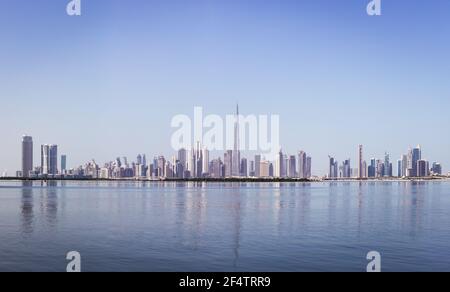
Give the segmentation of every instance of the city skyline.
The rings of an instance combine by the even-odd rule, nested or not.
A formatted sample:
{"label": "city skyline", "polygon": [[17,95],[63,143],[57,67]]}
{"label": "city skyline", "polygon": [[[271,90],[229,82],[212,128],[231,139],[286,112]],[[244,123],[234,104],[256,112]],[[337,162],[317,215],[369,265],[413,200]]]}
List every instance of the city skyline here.
{"label": "city skyline", "polygon": [[[137,154],[136,159],[129,163],[127,157],[120,157],[99,164],[93,159],[81,165],[67,169],[67,154],[61,154],[60,166],[58,170],[58,144],[41,144],[41,162],[38,166],[34,166],[33,155],[33,137],[26,135],[22,136],[22,169],[16,172],[16,177],[33,178],[63,177],[104,179],[133,178],[159,179],[164,178],[189,179],[194,178],[244,178],[248,177],[259,178],[296,178],[300,179],[323,178],[333,179],[344,178],[356,178],[360,179],[373,178],[389,178],[396,177],[403,178],[428,177],[434,175],[445,175],[441,163],[424,159],[421,145],[411,148],[396,161],[397,172],[394,172],[394,164],[389,153],[385,152],[384,160],[375,158],[364,159],[364,145],[358,145],[358,159],[356,167],[352,167],[351,159],[345,159],[339,166],[339,160],[329,155],[329,166],[327,174],[314,174],[312,166],[313,158],[301,149],[297,155],[291,155],[280,150],[275,160],[267,160],[260,154],[255,154],[253,160],[241,156],[241,151],[239,147],[239,119],[236,118],[234,130],[234,149],[226,151],[223,155],[210,159],[210,151],[199,142],[191,149],[180,149],[169,159],[162,155],[153,157],[153,161],[147,162],[147,154]],[[236,117],[239,116],[239,110],[237,106]],[[2,176],[8,176],[5,172]]]}
{"label": "city skyline", "polygon": [[[225,116],[238,100],[242,114],[280,114],[283,151],[296,156],[299,149],[307,149],[314,162],[316,173],[328,173],[328,155],[354,163],[359,160],[355,145],[365,145],[364,152],[380,158],[388,151],[395,167],[409,145],[424,144],[428,161],[440,161],[445,169],[450,163],[450,137],[441,134],[441,128],[450,123],[446,110],[450,105],[450,84],[446,81],[450,73],[450,61],[447,55],[450,48],[448,14],[450,3],[444,0],[433,1],[433,5],[418,1],[384,1],[382,17],[368,17],[365,10],[367,1],[250,1],[138,1],[127,2],[112,0],[106,5],[97,1],[84,1],[82,17],[74,18],[65,15],[65,1],[42,0],[38,2],[13,1],[0,11],[1,60],[0,113],[1,135],[0,171],[12,174],[21,168],[18,136],[27,133],[35,138],[34,144],[57,143],[60,151],[67,153],[69,165],[81,164],[94,157],[99,161],[106,161],[116,156],[134,157],[138,152],[155,153],[171,158],[170,137],[171,133],[170,122],[173,115],[191,113],[194,106],[204,106],[206,112]],[[35,158],[41,156],[37,145],[33,154]]]}

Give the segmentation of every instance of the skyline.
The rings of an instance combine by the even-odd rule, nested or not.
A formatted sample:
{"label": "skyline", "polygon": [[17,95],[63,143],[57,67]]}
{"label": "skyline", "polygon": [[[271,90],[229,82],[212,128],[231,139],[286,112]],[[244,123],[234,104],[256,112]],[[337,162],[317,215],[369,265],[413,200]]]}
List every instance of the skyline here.
{"label": "skyline", "polygon": [[[260,153],[256,153],[253,159],[242,155],[239,145],[239,119],[235,119],[234,132],[234,150],[228,150],[219,156],[210,155],[211,151],[199,142],[191,149],[180,148],[171,158],[163,155],[154,155],[152,160],[150,155],[148,161],[145,153],[137,154],[136,159],[130,162],[126,156],[122,157],[118,156],[114,159],[98,163],[94,158],[82,164],[67,168],[67,154],[62,154],[60,162],[62,167],[58,168],[58,145],[54,144],[50,145],[46,144],[41,145],[41,163],[34,166],[33,155],[33,137],[24,135],[22,139],[22,171],[16,171],[16,177],[34,178],[63,177],[105,179],[124,178],[146,178],[150,179],[173,178],[183,179],[196,178],[296,178],[304,179],[321,178],[359,178],[357,179],[392,177],[406,178],[425,177],[436,175],[446,175],[441,163],[427,160],[422,155],[422,148],[419,144],[417,147],[411,148],[396,161],[392,159],[389,153],[385,152],[384,160],[372,157],[366,160],[364,156],[364,145],[358,145],[358,159],[356,167],[352,167],[351,158],[343,160],[340,166],[339,160],[329,155],[328,173],[324,174],[314,173],[312,165],[313,158],[302,150],[293,155],[280,151],[274,160],[267,159]],[[4,172],[1,177],[13,177]],[[236,117],[240,115],[237,108]]]}
{"label": "skyline", "polygon": [[[10,174],[21,168],[18,137],[26,133],[37,138],[37,144],[57,143],[68,156],[70,165],[84,163],[95,156],[99,162],[118,156],[134,157],[138,153],[158,153],[170,158],[170,146],[170,119],[177,114],[191,113],[195,105],[203,106],[208,113],[226,114],[231,104],[238,100],[243,114],[278,113],[281,119],[281,143],[285,152],[296,153],[300,149],[306,149],[315,160],[314,167],[320,173],[326,173],[328,155],[344,160],[358,161],[355,145],[365,144],[365,152],[381,158],[387,150],[395,159],[406,151],[405,146],[420,143],[426,145],[427,160],[441,162],[445,169],[450,163],[450,138],[440,133],[442,126],[450,123],[450,118],[444,110],[449,107],[450,85],[446,80],[450,73],[450,61],[447,56],[450,46],[449,1],[440,0],[431,4],[406,1],[383,1],[383,16],[374,18],[368,17],[365,12],[366,0],[349,3],[324,1],[199,1],[128,1],[126,5],[118,1],[83,1],[83,16],[76,19],[65,15],[65,0],[56,5],[54,1],[45,0],[40,2],[9,1],[8,7],[0,11],[0,34],[2,38],[0,78],[4,81],[0,87],[0,116],[2,144],[0,155],[0,174],[7,169]],[[34,157],[40,157],[35,148]]]}

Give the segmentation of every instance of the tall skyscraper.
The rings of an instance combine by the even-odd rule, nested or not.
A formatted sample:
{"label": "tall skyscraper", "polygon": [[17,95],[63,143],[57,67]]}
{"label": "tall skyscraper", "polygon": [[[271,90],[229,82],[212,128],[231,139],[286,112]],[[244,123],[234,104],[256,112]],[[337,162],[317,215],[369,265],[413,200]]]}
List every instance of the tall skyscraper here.
{"label": "tall skyscraper", "polygon": [[306,167],[306,178],[310,179],[312,176],[312,159],[309,155],[307,158]]}
{"label": "tall skyscraper", "polygon": [[243,177],[247,177],[248,175],[248,162],[246,158],[242,158],[241,160],[240,169],[240,176]]}
{"label": "tall skyscraper", "polygon": [[26,135],[22,137],[22,176],[26,178],[30,177],[30,173],[33,169],[33,141],[31,136],[26,136]]}
{"label": "tall skyscraper", "polygon": [[303,179],[306,178],[307,166],[307,157],[306,152],[302,151],[299,151],[298,158],[298,174],[299,178]]}
{"label": "tall skyscraper", "polygon": [[287,176],[291,178],[293,178],[297,176],[297,174],[296,167],[297,169],[296,161],[296,157],[295,155],[291,155],[289,158],[288,167],[288,172]]}
{"label": "tall skyscraper", "polygon": [[416,177],[420,175],[418,175],[417,164],[418,166],[417,162],[422,159],[421,151],[421,147],[419,144],[417,147],[412,150],[412,176]]}
{"label": "tall skyscraper", "polygon": [[208,176],[210,172],[209,167],[210,160],[209,155],[209,150],[207,148],[203,148],[202,153],[202,169],[203,175],[204,175]]}
{"label": "tall skyscraper", "polygon": [[390,161],[390,157],[389,153],[386,152],[385,154],[384,167],[385,167],[384,172],[384,176],[387,177],[391,177],[392,175],[392,170]]}
{"label": "tall skyscraper", "polygon": [[333,157],[329,156],[329,172],[328,177],[331,178],[337,178],[338,176],[338,162]]}
{"label": "tall skyscraper", "polygon": [[48,145],[46,144],[41,146],[41,170],[43,175],[57,175],[58,173],[58,167],[57,169],[58,164],[57,145]]}
{"label": "tall skyscraper", "polygon": [[240,121],[239,110],[239,106],[237,105],[236,109],[236,113],[234,129],[234,146],[232,158],[232,176],[237,177],[241,176],[240,175],[240,140],[239,142],[240,134]]}
{"label": "tall skyscraper", "polygon": [[261,177],[261,155],[255,155],[255,177]]}
{"label": "tall skyscraper", "polygon": [[67,157],[66,155],[62,155],[61,158],[61,174],[65,174],[67,169]]}
{"label": "tall skyscraper", "polygon": [[232,171],[233,159],[233,152],[232,150],[228,150],[224,155],[224,162],[225,174],[224,172],[225,177],[232,177],[233,175]]}
{"label": "tall skyscraper", "polygon": [[358,178],[364,178],[364,173],[365,173],[363,161],[363,145],[359,145],[358,158]]}

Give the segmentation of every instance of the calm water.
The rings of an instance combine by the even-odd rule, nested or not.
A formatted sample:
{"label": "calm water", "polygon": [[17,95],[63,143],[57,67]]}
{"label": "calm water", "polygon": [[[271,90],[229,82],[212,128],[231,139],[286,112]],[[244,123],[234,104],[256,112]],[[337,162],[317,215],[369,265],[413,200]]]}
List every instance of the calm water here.
{"label": "calm water", "polygon": [[387,271],[450,271],[450,181],[421,183],[395,182],[362,183],[264,184],[224,184],[63,182],[44,184],[40,183],[0,182],[0,271],[65,271],[67,252],[74,250],[80,252],[82,257],[82,270],[87,271],[365,271],[367,251],[376,250],[382,254],[382,270]]}

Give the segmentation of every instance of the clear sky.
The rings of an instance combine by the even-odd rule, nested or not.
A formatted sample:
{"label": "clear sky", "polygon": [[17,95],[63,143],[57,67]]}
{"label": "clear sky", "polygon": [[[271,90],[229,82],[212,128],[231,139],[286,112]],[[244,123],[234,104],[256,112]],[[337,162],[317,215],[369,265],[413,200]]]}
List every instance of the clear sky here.
{"label": "clear sky", "polygon": [[368,17],[365,7],[370,0],[141,0],[82,0],[82,17],[68,17],[64,9],[69,0],[0,0],[0,173],[7,169],[10,175],[20,168],[21,155],[20,144],[22,134],[32,135],[35,143],[35,165],[39,162],[39,145],[46,143],[59,144],[61,153],[67,154],[69,167],[75,167],[94,157],[99,164],[122,155],[134,160],[138,153],[171,155],[170,138],[173,131],[169,123],[175,114],[192,114],[194,106],[203,106],[207,113],[224,114],[233,112],[237,100],[243,114],[279,113],[281,120],[281,142],[285,150],[292,154],[303,148],[313,156],[313,174],[326,174],[328,153],[340,160],[349,158],[356,162],[358,144],[365,144],[365,158],[380,157],[387,151],[396,159],[411,146],[422,144],[424,158],[442,163],[445,171],[450,167],[450,138],[448,134],[450,97],[450,1],[383,0],[382,17]]}

